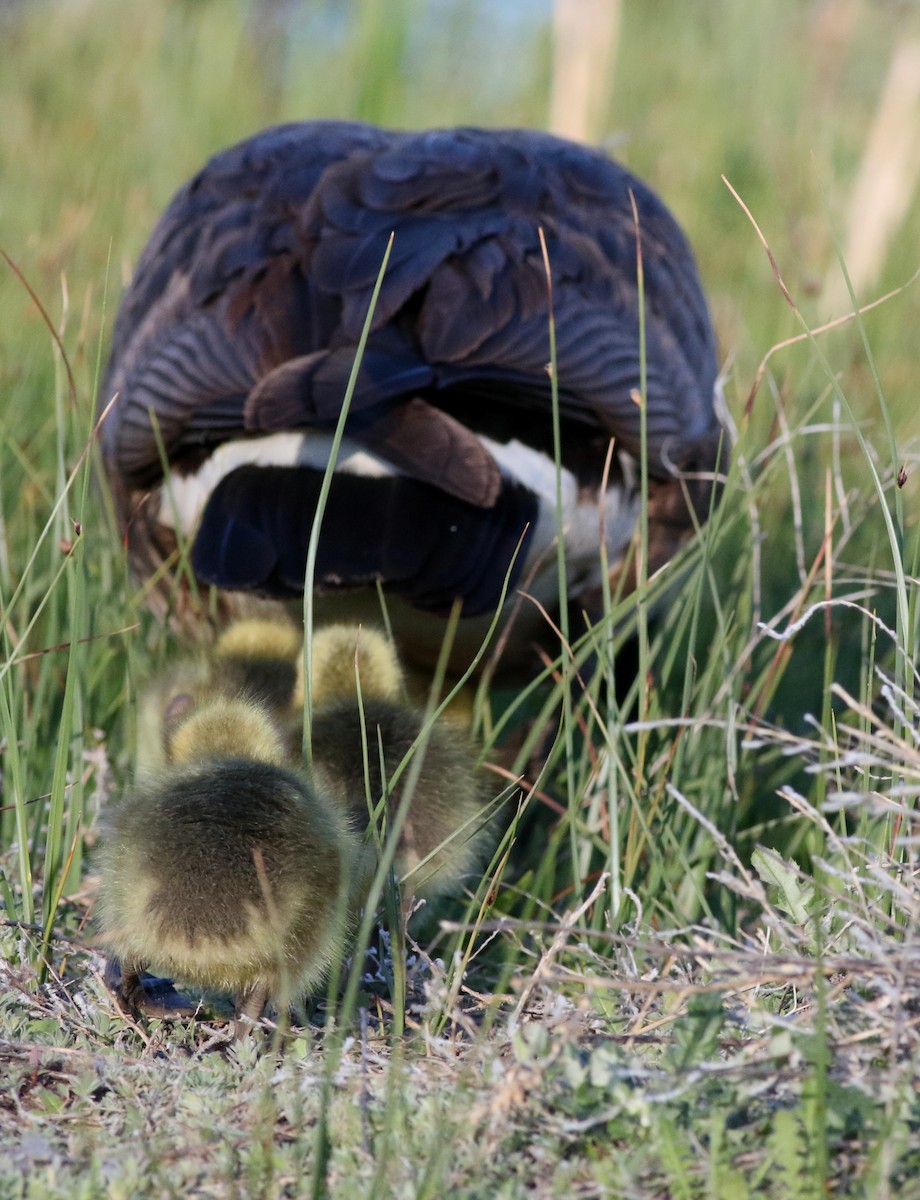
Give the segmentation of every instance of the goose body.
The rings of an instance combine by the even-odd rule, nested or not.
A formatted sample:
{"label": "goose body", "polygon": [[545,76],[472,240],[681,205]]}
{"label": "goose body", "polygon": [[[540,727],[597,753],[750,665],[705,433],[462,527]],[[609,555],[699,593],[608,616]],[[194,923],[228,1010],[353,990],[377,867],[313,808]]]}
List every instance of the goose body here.
{"label": "goose body", "polygon": [[[610,564],[621,561],[632,538],[638,508],[636,463],[641,443],[639,327],[634,196],[641,234],[646,306],[647,433],[652,567],[669,557],[693,527],[684,496],[705,516],[721,436],[714,406],[716,357],[709,317],[690,249],[674,219],[651,190],[617,163],[585,147],[534,131],[465,129],[400,132],[345,122],[319,121],[271,128],[217,155],[175,195],[144,250],[119,312],[100,404],[115,400],[101,430],[104,457],[134,566],[148,574],[172,552],[177,536],[192,539],[192,566],[203,583],[285,599],[301,592],[313,514],[370,296],[392,230],[395,237],[351,405],[325,515],[314,581],[320,590],[336,591],[380,583],[397,598],[397,618],[446,613],[459,598],[466,620],[493,614],[506,579],[554,605],[557,483],[553,455],[548,292],[540,241],[543,230],[552,275],[561,427],[561,490],[570,592],[589,609],[599,583],[599,514],[603,512]],[[604,489],[604,464],[611,438],[617,451]],[[160,448],[165,448],[172,479],[164,487]]]}

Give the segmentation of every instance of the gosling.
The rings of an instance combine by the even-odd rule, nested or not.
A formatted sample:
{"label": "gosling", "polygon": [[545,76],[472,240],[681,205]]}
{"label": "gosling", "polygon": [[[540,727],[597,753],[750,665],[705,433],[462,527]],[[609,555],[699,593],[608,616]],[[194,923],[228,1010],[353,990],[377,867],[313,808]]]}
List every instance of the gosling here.
{"label": "gosling", "polygon": [[151,965],[191,984],[231,991],[236,999],[236,1037],[260,1017],[269,999],[280,1007],[315,989],[344,945],[349,927],[350,893],[361,851],[340,808],[325,801],[304,777],[286,768],[284,741],[265,707],[253,701],[219,699],[198,706],[185,695],[166,736],[168,768],[150,777],[118,803],[111,814],[100,865],[99,920],[102,944],[122,961],[118,996],[131,1011],[147,1011],[147,998],[140,974]]}
{"label": "gosling", "polygon": [[[314,705],[311,733],[314,778],[318,786],[338,803],[355,829],[366,830],[374,816],[369,805],[377,806],[386,784],[414,744],[422,760],[405,815],[400,814],[412,768],[407,766],[385,804],[386,821],[402,820],[394,857],[395,871],[414,895],[427,899],[458,892],[480,863],[490,840],[483,775],[477,767],[475,749],[461,729],[436,721],[422,745],[423,713],[401,699],[404,678],[391,644],[377,630],[335,625],[317,632],[313,641]],[[355,681],[355,649],[357,645],[362,702],[359,706]],[[365,738],[368,771],[365,779]]]}
{"label": "gosling", "polygon": [[[323,626],[314,633],[312,644],[312,703],[314,708],[345,697],[357,697],[356,671],[360,682],[362,697],[398,699],[404,692],[403,672],[392,645],[380,631],[362,626],[342,623]],[[305,702],[303,670],[303,660],[301,656],[293,698],[294,708],[302,709]]]}
{"label": "gosling", "polygon": [[[145,688],[139,704],[136,769],[139,778],[161,771],[171,760],[170,740],[188,714],[217,699],[249,699],[262,705],[286,740],[289,756],[296,741],[292,727],[302,640],[294,625],[286,621],[248,618],[231,623],[219,637],[210,655],[194,652],[179,657]],[[207,746],[203,736],[196,740],[200,747]]]}

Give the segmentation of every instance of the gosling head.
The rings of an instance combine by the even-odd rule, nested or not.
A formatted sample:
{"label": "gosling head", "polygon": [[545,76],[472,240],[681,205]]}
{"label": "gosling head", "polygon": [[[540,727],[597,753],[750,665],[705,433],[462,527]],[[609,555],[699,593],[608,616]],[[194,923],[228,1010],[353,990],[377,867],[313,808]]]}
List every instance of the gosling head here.
{"label": "gosling head", "polygon": [[256,762],[281,764],[286,760],[287,750],[284,737],[264,704],[244,698],[231,699],[220,695],[199,706],[190,694],[179,694],[172,698],[166,708],[163,720],[163,732],[167,761],[178,765],[223,758],[244,759]]}
{"label": "gosling head", "polygon": [[[372,628],[350,624],[333,624],[321,628],[314,634],[312,646],[312,704],[315,709],[338,698],[357,696],[356,673],[360,681],[362,697],[398,699],[403,692],[403,673],[392,645],[381,632]],[[295,706],[304,707],[303,663],[301,659],[294,697]]]}
{"label": "gosling head", "polygon": [[302,654],[302,635],[291,622],[262,618],[250,618],[233,622],[220,635],[214,648],[213,683],[227,694],[240,694],[260,699],[279,712],[287,712],[292,708]]}

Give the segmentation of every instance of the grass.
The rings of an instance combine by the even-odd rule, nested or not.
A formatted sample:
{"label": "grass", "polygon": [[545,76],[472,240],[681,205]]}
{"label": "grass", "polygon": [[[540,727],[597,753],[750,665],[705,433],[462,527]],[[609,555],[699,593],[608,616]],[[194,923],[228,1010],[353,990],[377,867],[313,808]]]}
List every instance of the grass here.
{"label": "grass", "polygon": [[[211,1024],[137,1026],[117,1016],[101,984],[88,921],[97,812],[130,775],[135,688],[171,643],[128,577],[90,443],[98,368],[121,284],[170,192],[212,151],[271,121],[307,115],[359,116],[400,124],[463,122],[543,124],[550,71],[547,13],[494,18],[489,5],[402,0],[382,27],[375,5],[304,8],[286,44],[254,35],[249,6],[47,1],[3,16],[0,242],[48,314],[56,339],[16,271],[0,265],[0,735],[2,739],[0,1073],[0,1196],[193,1195],[812,1197],[920,1195],[916,798],[920,784],[917,699],[916,348],[920,287],[912,285],[850,323],[813,333],[843,312],[825,308],[850,195],[894,48],[920,33],[909,5],[683,5],[675,0],[625,6],[606,128],[619,156],[658,188],[685,225],[698,254],[728,365],[725,394],[737,437],[721,506],[680,561],[645,585],[639,613],[651,612],[639,673],[628,662],[638,607],[612,594],[607,620],[590,630],[574,618],[559,656],[529,688],[480,696],[487,754],[522,782],[507,805],[510,827],[476,899],[435,914],[391,1002],[392,959],[383,933],[356,986],[356,1016],[335,1026],[321,1000],[305,1025],[227,1052]],[[904,285],[916,269],[917,196],[870,289],[854,280],[859,305]],[[755,220],[793,304],[786,301],[761,240],[722,174]],[[575,678],[570,712],[562,702],[564,679]]]}

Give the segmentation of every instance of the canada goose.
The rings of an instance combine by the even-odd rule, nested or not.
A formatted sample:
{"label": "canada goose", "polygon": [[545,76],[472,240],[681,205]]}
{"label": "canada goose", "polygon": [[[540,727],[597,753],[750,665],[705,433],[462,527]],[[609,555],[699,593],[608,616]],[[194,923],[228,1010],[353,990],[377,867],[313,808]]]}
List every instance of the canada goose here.
{"label": "canada goose", "polygon": [[227,693],[238,692],[264,700],[273,710],[282,711],[292,706],[301,656],[303,638],[301,630],[291,622],[264,618],[249,618],[231,623],[219,636],[214,649],[214,676],[220,687]]}
{"label": "canada goose", "polygon": [[[311,727],[312,763],[316,784],[346,812],[354,829],[366,829],[370,821],[368,799],[374,805],[410,748],[418,741],[424,724],[423,712],[402,699],[403,675],[397,655],[388,639],[377,629],[338,624],[317,630],[313,640],[313,707]],[[416,894],[431,897],[457,889],[479,860],[489,836],[486,828],[484,787],[473,748],[465,734],[438,721],[431,727],[424,745],[419,747],[422,763],[397,842],[395,868]],[[396,818],[405,790],[405,772],[386,805],[387,820]],[[361,685],[360,707],[355,680],[356,652]],[[383,770],[381,774],[380,746],[383,750]],[[365,780],[365,745],[368,770]]]}
{"label": "canada goose", "polygon": [[[490,840],[484,783],[473,748],[461,731],[436,722],[416,752],[422,755],[421,766],[398,838],[394,862],[397,875],[406,881],[407,890],[426,899],[458,892],[477,866],[481,866],[483,853]],[[382,796],[384,780],[389,781],[411,747],[418,741],[424,722],[423,713],[401,702],[370,697],[363,704],[364,731],[356,699],[336,700],[316,710],[311,728],[314,777],[320,789],[343,807],[353,828],[366,829],[370,822],[368,799],[374,805]],[[406,795],[407,768],[386,803],[387,822],[394,820]],[[367,786],[365,779],[364,738],[367,746]],[[381,774],[380,746],[383,751],[383,770]]]}
{"label": "canada goose", "polygon": [[192,984],[231,990],[237,999],[237,1033],[243,1032],[242,1017],[258,1018],[267,1000],[292,1000],[318,985],[345,939],[352,889],[360,886],[360,850],[339,807],[325,800],[304,778],[283,766],[286,749],[268,712],[254,701],[219,699],[178,715],[175,729],[165,736],[169,768],[150,776],[113,807],[101,853],[98,917],[102,943],[121,963],[118,997],[131,1008],[143,1011],[149,1006],[141,974],[149,964]]}
{"label": "canada goose", "polygon": [[[321,627],[314,634],[312,644],[312,704],[316,707],[335,699],[356,696],[359,677],[362,697],[396,699],[402,694],[404,683],[403,672],[395,651],[386,638],[377,630],[345,623],[336,623]],[[301,655],[294,695],[294,708],[303,708],[304,700],[303,659]]]}
{"label": "canada goose", "polygon": [[[721,431],[714,400],[717,369],[713,332],[691,251],[674,218],[645,183],[599,152],[537,131],[463,128],[406,133],[333,120],[269,128],[212,158],[174,197],[147,244],[120,308],[99,405],[113,403],[101,430],[104,458],[134,568],[149,576],[174,549],[177,534],[193,539],[191,562],[200,581],[217,585],[230,609],[234,590],[287,599],[301,593],[312,519],[355,349],[390,232],[396,235],[357,383],[324,519],[315,573],[317,588],[338,592],[380,581],[392,595],[391,614],[403,654],[424,663],[440,644],[441,620],[458,598],[464,606],[457,652],[465,655],[498,603],[505,579],[558,608],[553,542],[557,527],[548,329],[549,301],[539,234],[545,238],[553,285],[561,431],[562,501],[570,599],[594,612],[599,604],[599,515],[602,511],[610,567],[620,570],[637,520],[642,417],[635,202],[644,273],[650,572],[670,557],[692,530],[686,496],[702,520],[708,511]],[[519,619],[507,656],[530,643],[527,622]],[[604,491],[604,464],[611,438],[616,450]],[[171,466],[170,486],[162,486],[162,449]],[[533,627],[544,623],[535,606],[523,606]]]}
{"label": "canada goose", "polygon": [[[223,630],[210,653],[197,648],[185,650],[142,690],[139,704],[136,769],[140,776],[160,769],[175,757],[168,749],[167,741],[176,732],[184,715],[196,711],[199,720],[218,721],[221,708],[200,710],[203,704],[219,699],[251,699],[264,705],[292,745],[295,740],[291,728],[303,638],[291,621],[246,618],[232,623]],[[242,710],[237,718],[232,718],[227,749],[232,749],[234,719],[245,719]],[[197,749],[206,745],[205,737],[194,737],[193,744]]]}

